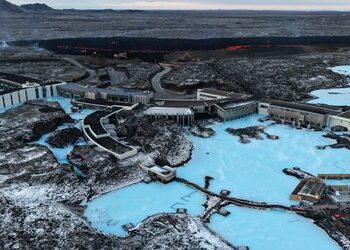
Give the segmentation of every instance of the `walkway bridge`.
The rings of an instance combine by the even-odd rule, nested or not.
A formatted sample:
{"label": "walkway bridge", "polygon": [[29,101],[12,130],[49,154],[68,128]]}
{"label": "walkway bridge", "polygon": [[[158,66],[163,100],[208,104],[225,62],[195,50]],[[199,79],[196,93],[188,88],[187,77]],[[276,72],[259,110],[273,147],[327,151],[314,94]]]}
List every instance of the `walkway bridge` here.
{"label": "walkway bridge", "polygon": [[285,211],[294,212],[300,214],[304,214],[308,212],[309,210],[296,206],[290,206],[290,207],[282,205],[274,204],[269,204],[262,202],[258,202],[231,197],[221,195],[208,190],[196,184],[182,178],[177,177],[175,180],[178,182],[182,183],[191,187],[205,194],[212,196],[217,197],[224,201],[226,201],[229,203],[237,206],[263,210],[272,209],[284,210]]}

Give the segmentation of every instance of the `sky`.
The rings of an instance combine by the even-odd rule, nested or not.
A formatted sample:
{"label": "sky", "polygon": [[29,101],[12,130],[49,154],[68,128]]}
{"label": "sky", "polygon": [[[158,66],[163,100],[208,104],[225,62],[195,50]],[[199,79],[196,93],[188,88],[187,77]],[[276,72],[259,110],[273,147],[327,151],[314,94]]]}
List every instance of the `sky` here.
{"label": "sky", "polygon": [[87,9],[243,9],[266,10],[327,10],[350,11],[350,0],[36,0],[11,0],[9,1],[15,4],[24,4],[36,2],[43,3],[55,8],[62,9],[66,8]]}

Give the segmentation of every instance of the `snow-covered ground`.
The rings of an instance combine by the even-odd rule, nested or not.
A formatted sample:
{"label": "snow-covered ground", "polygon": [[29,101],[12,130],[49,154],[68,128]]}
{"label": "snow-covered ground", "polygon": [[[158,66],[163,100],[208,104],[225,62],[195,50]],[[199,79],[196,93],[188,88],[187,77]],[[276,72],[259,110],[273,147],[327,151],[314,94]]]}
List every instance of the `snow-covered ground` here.
{"label": "snow-covered ground", "polygon": [[[342,88],[326,89],[322,89],[310,92],[312,93],[310,94],[318,98],[312,100],[308,102],[310,103],[316,103],[333,105],[340,106],[345,105],[350,106],[350,87],[348,88]],[[350,76],[350,65],[344,65],[342,66],[338,66],[330,68],[329,69],[336,73],[341,74],[346,76]]]}
{"label": "snow-covered ground", "polygon": [[[214,177],[209,188],[213,191],[220,192],[221,188],[231,190],[231,195],[251,200],[290,205],[295,204],[289,200],[289,196],[298,183],[297,179],[286,175],[282,172],[283,168],[298,166],[304,170],[314,174],[323,173],[346,173],[350,158],[349,151],[345,149],[336,149],[318,150],[314,146],[334,143],[332,140],[322,137],[322,132],[295,129],[282,125],[271,126],[266,129],[267,133],[277,135],[281,138],[275,141],[264,138],[264,140],[254,140],[249,144],[241,144],[238,137],[232,136],[224,130],[229,127],[238,128],[262,124],[257,121],[260,116],[256,115],[242,119],[225,123],[217,123],[211,127],[217,132],[213,137],[206,139],[192,136],[192,140],[195,147],[192,160],[183,167],[177,170],[178,176],[199,184],[204,184],[204,177],[208,175]],[[220,232],[232,245],[253,245],[255,250],[264,249],[307,249],[338,249],[337,244],[322,231],[307,220],[293,214],[273,211],[264,213],[248,209],[245,213],[233,210],[231,215],[217,223],[215,218],[209,226],[215,231]],[[153,184],[138,184],[112,192],[88,203],[88,208],[85,215],[99,230],[121,234],[120,225],[130,222],[136,224],[146,217],[156,213],[174,211],[168,207],[178,202],[175,207],[184,207],[188,209],[190,214],[197,216],[204,212],[201,206],[205,197],[199,194],[189,197],[182,197],[194,191],[177,183],[166,185]],[[314,243],[314,248],[309,245],[295,245],[304,241]],[[246,235],[242,239],[236,239],[241,235]],[[247,216],[245,224],[242,216]],[[118,222],[111,227],[110,222]],[[221,228],[225,225],[225,231]],[[261,215],[261,220],[259,225],[259,219]]]}

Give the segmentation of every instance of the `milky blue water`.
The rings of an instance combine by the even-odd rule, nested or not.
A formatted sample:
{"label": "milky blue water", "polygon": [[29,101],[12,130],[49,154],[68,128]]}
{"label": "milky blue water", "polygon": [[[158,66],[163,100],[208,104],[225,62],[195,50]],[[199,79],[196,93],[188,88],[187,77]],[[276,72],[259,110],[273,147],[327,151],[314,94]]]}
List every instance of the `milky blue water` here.
{"label": "milky blue water", "polygon": [[[350,155],[348,150],[340,149],[317,150],[314,146],[334,143],[332,140],[322,137],[323,133],[295,129],[281,125],[274,125],[267,128],[266,132],[279,136],[280,140],[275,141],[264,138],[264,140],[252,140],[250,144],[241,144],[238,138],[227,133],[225,129],[229,127],[237,128],[262,124],[258,121],[259,115],[255,115],[246,118],[225,123],[219,123],[212,126],[217,133],[212,138],[206,139],[190,136],[195,146],[192,160],[183,167],[177,170],[177,175],[199,184],[204,184],[204,177],[208,175],[214,177],[210,190],[218,192],[222,189],[230,190],[232,196],[258,201],[290,205],[296,204],[289,200],[289,196],[298,183],[297,179],[286,175],[282,172],[283,168],[297,166],[313,174],[324,173],[343,173],[349,170]],[[225,239],[234,244],[252,246],[252,249],[295,249],[297,242],[308,241],[312,239],[317,239],[315,247],[319,249],[338,249],[336,244],[321,230],[305,219],[294,214],[272,211],[265,213],[248,209],[246,210],[235,210],[229,217],[225,218],[219,216],[210,223],[210,227],[223,235]],[[169,205],[181,199],[185,192],[191,193],[191,189],[180,184],[174,183],[165,186],[160,184],[139,184],[115,191],[89,202],[85,215],[100,231],[125,235],[120,226],[129,222],[136,224],[148,216],[161,212],[169,212]],[[201,215],[201,202],[192,198],[189,203],[179,206],[188,208],[191,215]],[[238,223],[244,216],[248,223]],[[307,246],[298,246],[298,249],[311,249]],[[237,235],[243,234],[244,238],[237,239]],[[110,221],[116,222],[111,226]],[[224,230],[221,225],[226,225]],[[255,226],[259,222],[260,227]],[[198,199],[202,201],[199,194]],[[284,230],[279,230],[283,226]]]}
{"label": "milky blue water", "polygon": [[225,217],[218,215],[213,215],[209,227],[217,232],[222,236],[227,239],[233,244],[239,246],[244,246],[248,245],[252,250],[260,250],[271,249],[282,250],[286,249],[295,250],[325,250],[340,249],[336,242],[329,239],[328,235],[310,221],[297,215],[284,212],[274,211],[251,210],[251,209],[230,206],[226,209],[232,213],[229,217]]}
{"label": "milky blue water", "polygon": [[[63,148],[58,148],[54,147],[47,143],[47,139],[54,133],[52,132],[53,133],[48,133],[44,135],[38,140],[33,142],[33,144],[39,144],[47,147],[53,154],[59,163],[64,164],[69,164],[67,157],[73,149],[74,145],[86,145],[86,142],[83,140],[81,140],[77,142],[73,145],[74,144],[71,144]],[[58,127],[57,129],[59,130],[62,129],[67,128],[72,125],[68,124],[62,124],[64,125]]]}
{"label": "milky blue water", "polygon": [[350,76],[350,65],[342,65],[340,66],[330,67],[329,69],[336,73],[348,76]]}
{"label": "milky blue water", "polygon": [[[53,102],[59,102],[61,106],[65,111],[68,114],[74,119],[77,120],[76,124],[64,124],[58,127],[57,130],[63,129],[67,128],[71,126],[75,126],[77,127],[81,125],[79,122],[77,122],[83,119],[88,115],[95,111],[96,110],[90,109],[83,109],[82,111],[78,112],[72,112],[70,100],[66,98],[57,96],[55,97],[51,97],[45,98],[45,100]],[[59,163],[64,164],[69,164],[67,157],[73,149],[74,145],[86,145],[86,142],[83,140],[76,142],[73,146],[73,144],[67,146],[63,148],[59,148],[53,147],[49,144],[48,145],[47,140],[54,132],[50,133],[48,133],[43,135],[40,139],[32,143],[37,144],[38,144],[46,146],[53,154]]]}
{"label": "milky blue water", "polygon": [[[342,88],[324,89],[318,90],[311,92],[311,95],[318,97],[308,102],[311,103],[316,103],[334,105],[339,106],[346,105],[350,106],[350,87],[348,88]],[[336,73],[344,75],[350,76],[350,65],[345,65],[341,66],[338,66],[330,68],[329,69]]]}
{"label": "milky blue water", "polygon": [[[72,126],[80,126],[80,121],[90,114],[97,110],[89,109],[84,109],[79,112],[72,112],[70,100],[66,98],[58,96],[53,97],[48,97],[43,99],[51,102],[58,102],[68,115],[69,114],[73,119],[77,120],[75,124],[63,124],[56,129],[63,129]],[[59,163],[68,164],[67,157],[72,150],[74,145],[69,145],[64,148],[56,148],[49,145],[46,141],[53,133],[48,133],[43,135],[39,140],[33,142],[33,144],[38,144],[46,146],[54,155]],[[10,109],[20,106],[20,104],[0,109],[0,114]],[[87,143],[82,140],[75,143],[75,145],[85,145]]]}
{"label": "milky blue water", "polygon": [[147,184],[143,183],[139,183],[126,187],[122,188],[117,191],[106,194],[88,203],[88,207],[84,215],[91,221],[93,226],[106,233],[116,234],[120,236],[124,236],[125,232],[121,227],[128,223],[132,223],[136,225],[147,217],[155,214],[167,212],[168,213],[175,213],[177,208],[186,208],[190,214],[199,215],[203,210],[201,205],[205,202],[204,196],[200,193],[184,185],[177,183],[171,183],[166,185],[158,183]]}

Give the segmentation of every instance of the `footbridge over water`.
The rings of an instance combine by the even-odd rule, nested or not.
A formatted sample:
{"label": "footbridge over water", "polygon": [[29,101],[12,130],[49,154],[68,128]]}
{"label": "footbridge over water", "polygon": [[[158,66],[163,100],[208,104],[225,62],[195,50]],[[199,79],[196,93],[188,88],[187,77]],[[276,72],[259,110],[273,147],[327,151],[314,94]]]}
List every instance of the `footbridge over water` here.
{"label": "footbridge over water", "polygon": [[177,177],[175,181],[182,183],[191,187],[207,195],[213,196],[219,198],[223,201],[225,201],[229,204],[232,204],[237,206],[263,210],[271,209],[278,210],[282,210],[296,213],[300,214],[304,214],[310,211],[304,208],[296,206],[287,206],[276,204],[270,204],[262,202],[258,202],[231,197],[221,195],[213,192],[185,179]]}

